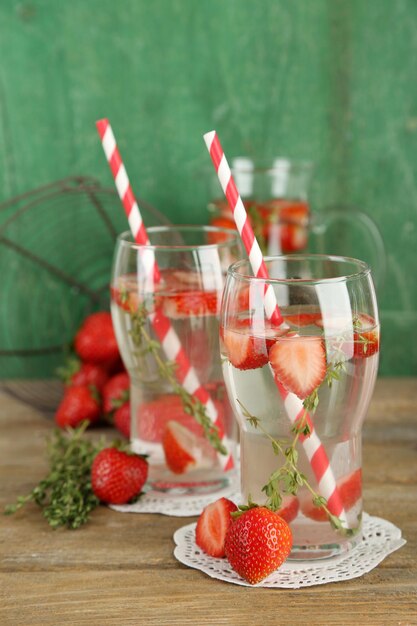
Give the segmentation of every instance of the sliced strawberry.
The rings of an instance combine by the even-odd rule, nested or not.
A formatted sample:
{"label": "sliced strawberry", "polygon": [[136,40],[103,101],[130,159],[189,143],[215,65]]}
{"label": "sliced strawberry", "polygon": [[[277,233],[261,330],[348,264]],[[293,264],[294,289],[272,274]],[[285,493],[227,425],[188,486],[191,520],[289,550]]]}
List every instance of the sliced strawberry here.
{"label": "sliced strawberry", "polygon": [[[142,403],[138,409],[138,413],[137,426],[140,438],[149,442],[158,443],[162,442],[168,421],[173,421],[177,422],[199,437],[203,437],[203,429],[201,425],[197,423],[193,416],[185,412],[181,398],[175,394],[165,394],[152,401]],[[214,401],[217,410],[218,416],[217,424],[220,430],[224,427],[224,410],[220,402]]]}
{"label": "sliced strawberry", "polygon": [[163,296],[163,309],[166,316],[172,319],[180,319],[195,316],[216,315],[218,312],[218,308],[220,300],[217,291],[187,290]]}
{"label": "sliced strawberry", "polygon": [[[355,505],[362,496],[362,472],[360,468],[348,475],[341,478],[337,481],[338,490],[345,510],[348,511]],[[328,520],[327,514],[323,508],[315,506],[311,498],[311,494],[305,494],[301,499],[301,509],[304,515],[310,519],[319,522],[324,522]]]}
{"label": "sliced strawberry", "polygon": [[375,354],[379,351],[379,329],[374,319],[370,316],[366,314],[359,314],[355,320],[354,345],[354,356],[361,358],[367,358]]}
{"label": "sliced strawberry", "polygon": [[[231,229],[236,230],[236,226],[233,219],[228,217],[218,216],[210,220],[210,225],[215,227]],[[226,233],[208,231],[207,237],[208,243],[213,244],[221,243],[229,240],[230,235]]]}
{"label": "sliced strawberry", "polygon": [[301,509],[303,514],[310,519],[317,522],[328,522],[328,516],[325,510],[321,507],[316,506],[312,501],[312,497],[310,493],[304,495],[300,498],[301,502]]}
{"label": "sliced strawberry", "polygon": [[285,520],[288,524],[294,520],[297,516],[300,507],[298,498],[296,496],[288,495],[283,497],[281,508],[276,513]]}
{"label": "sliced strawberry", "polygon": [[222,329],[221,333],[228,358],[231,364],[235,367],[241,370],[254,369],[265,366],[268,362],[267,344],[264,338],[254,336],[250,327],[240,327],[239,330]]}
{"label": "sliced strawberry", "polygon": [[309,208],[307,203],[300,201],[295,201],[287,203],[282,207],[280,215],[280,225],[281,247],[283,253],[290,253],[302,250],[307,246],[308,238],[307,226],[308,222]]}
{"label": "sliced strawberry", "polygon": [[188,429],[179,423],[174,421],[168,421],[162,443],[167,465],[172,472],[176,474],[181,474],[195,469],[212,467],[216,459],[214,450],[206,440],[197,436]]}
{"label": "sliced strawberry", "polygon": [[294,334],[288,334],[284,337],[278,338],[270,350],[269,359],[277,379],[288,391],[296,394],[299,398],[304,399],[310,395],[324,380],[326,373],[326,353],[321,337],[313,336],[306,336],[302,337]]}
{"label": "sliced strawberry", "polygon": [[128,274],[129,275],[121,276],[117,279],[117,284],[111,285],[110,289],[111,299],[121,308],[126,311],[131,313],[137,311],[140,303],[138,291],[138,285],[136,276]]}
{"label": "sliced strawberry", "polygon": [[360,468],[338,481],[338,485],[339,491],[345,510],[348,510],[352,508],[362,496],[362,471]]}
{"label": "sliced strawberry", "polygon": [[224,546],[226,534],[232,521],[231,513],[237,510],[237,506],[233,502],[223,497],[205,507],[197,522],[195,539],[198,546],[208,555],[219,558],[225,556]]}
{"label": "sliced strawberry", "polygon": [[321,323],[321,313],[319,312],[299,313],[289,314],[285,314],[284,317],[285,321],[292,326],[300,328],[306,326],[315,325],[319,326]]}

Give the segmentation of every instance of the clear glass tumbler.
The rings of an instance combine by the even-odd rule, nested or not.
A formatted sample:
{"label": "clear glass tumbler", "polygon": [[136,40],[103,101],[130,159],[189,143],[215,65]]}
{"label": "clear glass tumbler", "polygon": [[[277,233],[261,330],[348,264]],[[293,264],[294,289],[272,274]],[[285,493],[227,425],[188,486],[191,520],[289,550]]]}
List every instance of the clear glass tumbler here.
{"label": "clear glass tumbler", "polygon": [[181,494],[213,493],[226,485],[232,474],[230,456],[235,454],[236,428],[223,383],[218,341],[220,301],[227,267],[242,256],[240,240],[236,232],[207,226],[162,226],[148,228],[149,246],[135,244],[129,233],[123,233],[118,239],[114,257],[111,288],[111,311],[120,351],[131,381],[131,446],[135,451],[149,455],[150,481],[154,489]]}
{"label": "clear glass tumbler", "polygon": [[[323,558],[344,552],[360,541],[362,508],[361,429],[372,394],[377,373],[379,352],[379,327],[376,297],[369,267],[357,259],[317,255],[292,255],[265,259],[270,280],[254,278],[247,261],[239,261],[229,268],[222,304],[220,330],[223,369],[228,395],[240,428],[242,498],[277,509],[291,525],[294,541],[292,558],[308,559]],[[265,313],[264,294],[271,286],[285,322],[284,327],[274,325]]]}

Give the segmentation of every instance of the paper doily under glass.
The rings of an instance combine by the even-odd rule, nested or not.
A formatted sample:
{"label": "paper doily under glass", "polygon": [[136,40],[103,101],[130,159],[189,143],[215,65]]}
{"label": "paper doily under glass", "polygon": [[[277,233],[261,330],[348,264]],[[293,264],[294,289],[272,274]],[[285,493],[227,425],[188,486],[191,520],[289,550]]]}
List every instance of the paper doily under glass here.
{"label": "paper doily under glass", "polygon": [[192,495],[188,493],[186,489],[182,491],[177,489],[175,493],[169,492],[162,492],[150,489],[143,494],[138,501],[132,504],[122,505],[112,505],[110,508],[120,512],[129,513],[157,513],[177,517],[190,517],[199,515],[206,506],[219,498],[224,497],[228,498],[234,501],[239,501],[240,494],[239,481],[239,477],[235,475],[230,480],[229,484],[216,491],[206,494]]}
{"label": "paper doily under glass", "polygon": [[233,570],[227,560],[210,557],[200,550],[195,541],[195,523],[180,528],[174,535],[175,546],[174,555],[178,561],[192,568],[197,569],[214,578],[234,584],[252,587],[283,588],[296,589],[316,585],[348,580],[359,577],[369,572],[391,553],[403,546],[406,542],[401,535],[401,530],[386,520],[363,513],[363,541],[348,553],[340,556],[320,561],[295,561],[287,560],[278,570],[256,585],[250,585]]}

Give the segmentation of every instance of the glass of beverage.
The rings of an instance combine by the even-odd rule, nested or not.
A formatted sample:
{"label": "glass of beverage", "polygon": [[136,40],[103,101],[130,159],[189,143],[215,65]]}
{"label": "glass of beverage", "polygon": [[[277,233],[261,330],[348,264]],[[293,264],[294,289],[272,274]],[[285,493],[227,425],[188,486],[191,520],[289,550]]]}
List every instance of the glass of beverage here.
{"label": "glass of beverage", "polygon": [[137,245],[127,231],[118,238],[114,257],[111,287],[111,309],[116,335],[123,360],[130,377],[131,427],[131,446],[134,451],[149,454],[150,482],[154,489],[180,494],[212,493],[226,485],[233,474],[231,457],[235,453],[236,427],[224,387],[218,344],[220,303],[226,270],[230,264],[242,256],[238,234],[234,231],[205,226],[160,226],[147,229],[150,245]]}
{"label": "glass of beverage", "polygon": [[[364,259],[372,266],[374,281],[379,284],[383,283],[386,261],[386,252],[384,242],[377,226],[370,216],[356,208],[345,206],[327,207],[323,210],[311,210],[310,197],[310,189],[313,171],[313,163],[306,161],[296,161],[285,158],[276,158],[265,163],[255,161],[248,157],[238,157],[232,160],[232,173],[262,252],[267,255],[290,254],[303,252],[333,254],[340,256],[356,256]],[[230,228],[235,228],[234,220],[215,173],[211,172],[206,178],[209,182],[209,221],[211,225]]]}
{"label": "glass of beverage", "polygon": [[[247,157],[238,157],[232,160],[232,173],[250,219],[255,234],[263,252],[271,255],[283,253],[292,253],[304,250],[308,242],[308,231],[310,223],[310,212],[308,196],[313,164],[309,162],[295,162],[280,157],[265,165],[257,163]],[[217,176],[209,177],[210,185],[209,191],[211,200],[208,207],[210,212],[210,224],[234,228],[234,223],[226,200],[220,198],[222,193]]]}
{"label": "glass of beverage", "polygon": [[[227,392],[240,428],[242,498],[278,511],[289,522],[293,532],[294,546],[291,557],[301,559],[325,558],[348,550],[360,541],[362,505],[361,438],[362,424],[371,398],[377,373],[379,352],[379,327],[376,297],[369,267],[364,262],[350,258],[319,255],[288,255],[266,258],[269,280],[254,278],[247,260],[240,261],[229,267],[221,309],[220,330],[223,370]],[[271,287],[285,322],[276,327],[265,312],[265,292]]]}

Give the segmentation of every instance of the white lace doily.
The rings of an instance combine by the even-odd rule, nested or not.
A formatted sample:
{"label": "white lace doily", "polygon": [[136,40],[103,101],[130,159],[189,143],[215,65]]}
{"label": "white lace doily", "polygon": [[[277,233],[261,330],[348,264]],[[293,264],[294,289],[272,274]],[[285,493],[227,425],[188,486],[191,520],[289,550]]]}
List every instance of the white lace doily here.
{"label": "white lace doily", "polygon": [[333,582],[348,580],[362,576],[376,567],[383,559],[406,543],[402,537],[400,529],[389,522],[377,517],[370,516],[363,513],[363,538],[361,543],[346,554],[320,561],[295,561],[287,560],[278,570],[256,585],[251,585],[239,576],[231,567],[227,559],[214,558],[205,554],[195,543],[195,523],[180,528],[174,535],[174,540],[176,544],[174,555],[180,562],[192,568],[198,569],[211,577],[239,585],[274,588],[289,588],[294,589]]}
{"label": "white lace doily", "polygon": [[190,517],[199,515],[206,506],[219,498],[224,497],[228,498],[234,501],[239,501],[240,494],[239,481],[238,476],[231,479],[230,484],[214,492],[208,494],[190,495],[185,488],[183,492],[177,489],[175,494],[160,492],[150,489],[143,494],[138,501],[132,504],[122,505],[111,505],[111,508],[117,511],[127,513],[155,513],[178,517]]}

